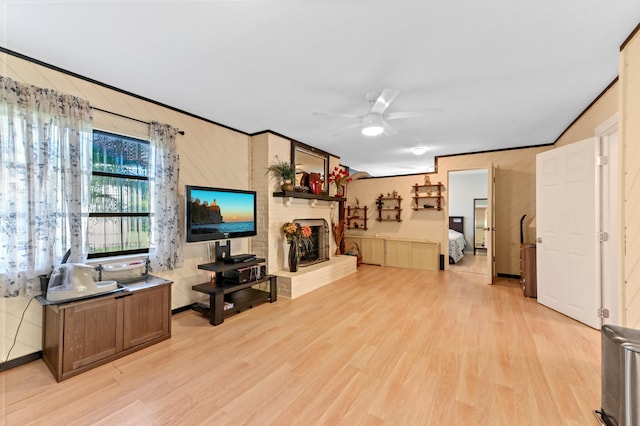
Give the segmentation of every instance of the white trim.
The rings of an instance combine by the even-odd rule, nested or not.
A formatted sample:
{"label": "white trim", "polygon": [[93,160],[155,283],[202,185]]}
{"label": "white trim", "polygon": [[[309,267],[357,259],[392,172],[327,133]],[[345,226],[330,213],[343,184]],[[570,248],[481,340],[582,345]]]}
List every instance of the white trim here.
{"label": "white trim", "polygon": [[610,118],[606,120],[596,127],[595,132],[595,137],[605,136],[615,132],[618,130],[618,114],[616,111]]}
{"label": "white trim", "polygon": [[[600,231],[609,233],[609,241],[600,244],[601,290],[601,307],[609,310],[611,314],[609,318],[603,320],[603,324],[622,325],[623,319],[621,310],[622,294],[622,266],[621,259],[623,235],[623,222],[620,215],[621,210],[620,171],[620,143],[618,129],[618,114],[616,113],[595,128],[595,136],[600,140],[601,154],[608,157],[607,165],[599,168],[599,173],[601,177],[601,185],[599,189],[601,202],[600,207],[601,212]],[[610,137],[616,135],[615,140]]]}

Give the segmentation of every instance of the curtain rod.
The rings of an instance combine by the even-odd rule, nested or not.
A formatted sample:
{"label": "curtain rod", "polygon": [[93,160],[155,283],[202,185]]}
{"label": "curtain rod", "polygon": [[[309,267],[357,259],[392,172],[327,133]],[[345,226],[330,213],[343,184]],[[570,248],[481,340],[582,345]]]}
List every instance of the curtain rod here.
{"label": "curtain rod", "polygon": [[[135,118],[127,116],[121,114],[106,110],[96,107],[90,107],[93,109],[102,112],[121,117],[122,118],[128,119],[139,122],[144,124],[149,125],[152,123]],[[185,132],[181,130],[177,130],[177,133],[181,135],[185,135]]]}

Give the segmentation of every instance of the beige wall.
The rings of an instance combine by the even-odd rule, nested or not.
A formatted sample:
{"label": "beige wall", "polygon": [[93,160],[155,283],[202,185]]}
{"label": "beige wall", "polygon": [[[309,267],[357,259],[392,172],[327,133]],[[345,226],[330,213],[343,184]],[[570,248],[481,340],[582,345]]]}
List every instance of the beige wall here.
{"label": "beige wall", "polygon": [[[92,106],[148,122],[152,120],[170,124],[184,131],[185,136],[177,136],[177,145],[180,157],[180,192],[183,196],[185,184],[250,189],[250,167],[249,136],[170,109],[123,94],[6,54],[0,54],[0,74],[25,83],[53,89],[89,100]],[[160,275],[174,281],[172,292],[172,309],[194,303],[196,297],[190,286],[207,280],[207,275],[197,269],[197,265],[207,260],[206,243],[184,243],[184,267]],[[19,320],[28,299],[19,297],[15,298],[0,298],[0,358],[3,362],[16,332]],[[12,359],[41,350],[41,307],[34,301],[30,306],[19,334],[17,343],[11,354]],[[140,123],[94,110],[94,124],[96,128],[139,137],[148,137],[148,127]],[[233,252],[249,252],[249,239],[233,240]]]}
{"label": "beige wall", "polygon": [[633,328],[640,329],[640,155],[640,31],[626,45],[621,53],[620,72],[620,108],[619,133],[621,144],[621,166],[623,170],[621,174],[623,201],[622,207],[623,217],[624,246],[621,247],[621,253],[625,253],[621,264],[623,281],[620,289],[622,312],[622,325]]}
{"label": "beige wall", "polygon": [[[493,165],[495,169],[495,205],[496,239],[495,252],[497,273],[513,275],[519,275],[520,217],[525,214],[531,219],[535,213],[535,155],[547,149],[547,147],[499,151],[489,153],[442,157],[438,158],[437,173],[429,173],[431,183],[442,182],[445,186],[444,191],[443,211],[423,210],[415,211],[411,209],[414,183],[423,184],[424,175],[419,175],[357,180],[349,184],[348,194],[348,203],[353,205],[356,196],[360,199],[360,205],[368,205],[371,218],[368,231],[351,231],[349,235],[369,235],[392,236],[400,238],[415,238],[441,242],[441,252],[447,256],[448,250],[448,171],[460,170],[485,169]],[[373,221],[376,215],[375,198],[381,193],[391,192],[396,189],[403,198],[402,223]]]}
{"label": "beige wall", "polygon": [[614,82],[594,103],[591,107],[582,114],[575,123],[564,132],[556,142],[554,147],[559,147],[595,136],[595,128],[613,116],[618,111],[619,97],[619,82]]}
{"label": "beige wall", "polygon": [[[423,183],[424,175],[366,179],[357,180],[349,184],[348,203],[353,205],[356,196],[360,199],[360,205],[368,205],[371,218],[368,231],[351,231],[348,235],[365,235],[396,236],[402,238],[416,238],[441,242],[441,252],[447,255],[448,247],[446,231],[448,227],[447,179],[449,171],[488,168],[491,163],[495,168],[495,212],[496,234],[495,254],[496,260],[496,272],[502,274],[519,275],[520,218],[526,214],[525,227],[535,215],[535,166],[536,154],[594,136],[598,126],[617,113],[619,83],[614,83],[561,135],[555,145],[535,148],[516,149],[477,154],[443,157],[437,158],[437,173],[429,173],[431,183],[441,181],[445,186],[443,211],[414,211],[410,209],[413,183]],[[396,189],[403,198],[402,223],[376,222],[375,198],[381,193],[391,192]],[[551,143],[554,141],[541,141],[541,143]],[[529,233],[529,240],[534,236]]]}

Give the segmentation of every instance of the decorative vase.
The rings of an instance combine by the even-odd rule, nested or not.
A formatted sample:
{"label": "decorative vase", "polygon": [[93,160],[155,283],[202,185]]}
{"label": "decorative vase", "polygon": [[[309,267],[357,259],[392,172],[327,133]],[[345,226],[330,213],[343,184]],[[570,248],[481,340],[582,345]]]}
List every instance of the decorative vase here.
{"label": "decorative vase", "polygon": [[282,251],[283,255],[282,257],[283,261],[283,269],[288,271],[289,267],[288,255],[289,249],[289,244],[285,238],[282,243],[283,247]]}
{"label": "decorative vase", "polygon": [[294,185],[290,179],[286,179],[281,186],[282,191],[286,192],[288,191],[289,192],[294,191]]}
{"label": "decorative vase", "polygon": [[290,242],[289,251],[289,259],[288,257],[289,265],[289,272],[297,272],[298,269],[299,251],[298,243],[296,239],[294,239]]}
{"label": "decorative vase", "polygon": [[322,178],[320,173],[312,172],[310,172],[308,178],[309,182],[309,186],[311,193],[317,195],[321,193],[322,189]]}
{"label": "decorative vase", "polygon": [[336,197],[340,197],[340,198],[344,197],[344,186],[339,186],[341,187],[337,187],[336,192]]}

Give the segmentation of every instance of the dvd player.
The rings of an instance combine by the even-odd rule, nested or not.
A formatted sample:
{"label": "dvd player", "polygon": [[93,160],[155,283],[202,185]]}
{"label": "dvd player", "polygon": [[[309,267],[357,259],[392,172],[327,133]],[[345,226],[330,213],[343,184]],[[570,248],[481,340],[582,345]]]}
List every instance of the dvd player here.
{"label": "dvd player", "polygon": [[255,259],[257,255],[249,254],[237,254],[239,255],[235,255],[227,256],[222,259],[224,263],[232,264],[235,263],[240,263],[250,261]]}

